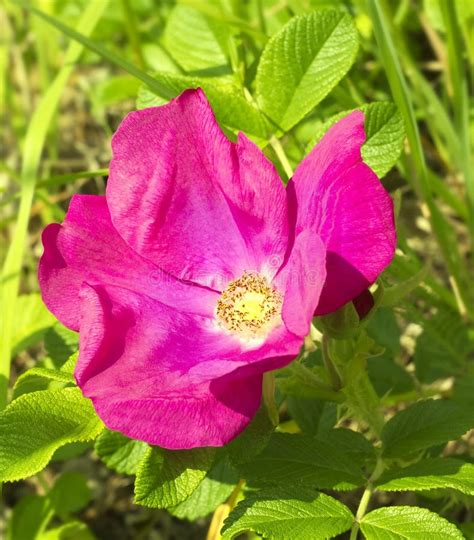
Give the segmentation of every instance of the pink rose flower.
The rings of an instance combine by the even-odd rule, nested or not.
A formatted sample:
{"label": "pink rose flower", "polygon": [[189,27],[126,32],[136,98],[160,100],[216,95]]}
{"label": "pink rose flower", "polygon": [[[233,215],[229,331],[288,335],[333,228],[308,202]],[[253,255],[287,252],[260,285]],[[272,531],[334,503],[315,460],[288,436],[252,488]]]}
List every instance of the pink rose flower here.
{"label": "pink rose flower", "polygon": [[63,224],[50,224],[43,233],[44,254],[39,266],[39,280],[44,302],[63,324],[80,333],[80,353],[74,377],[106,426],[133,438],[171,449],[225,445],[248,425],[260,405],[263,373],[284,366],[297,357],[313,316],[334,311],[363,292],[392,260],[396,242],[392,202],[373,171],[361,159],[360,149],[365,139],[363,112],[355,111],[333,126],[311,153],[301,162],[286,190],[273,165],[245,135],[239,134],[237,143],[230,142],[221,131],[203,91],[190,89],[165,106],[132,112],[125,119],[112,139],[113,157],[105,196],[74,195]]}

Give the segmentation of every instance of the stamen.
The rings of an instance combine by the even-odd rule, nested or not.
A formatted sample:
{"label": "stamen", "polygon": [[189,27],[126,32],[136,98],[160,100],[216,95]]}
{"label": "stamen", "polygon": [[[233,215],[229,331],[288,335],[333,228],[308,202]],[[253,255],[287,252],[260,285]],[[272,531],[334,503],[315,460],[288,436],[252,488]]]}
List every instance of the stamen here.
{"label": "stamen", "polygon": [[227,330],[245,338],[257,338],[262,337],[278,324],[281,319],[281,309],[283,300],[281,294],[270,285],[265,277],[257,273],[245,272],[241,277],[231,282],[223,292],[217,303],[216,314],[219,325]]}

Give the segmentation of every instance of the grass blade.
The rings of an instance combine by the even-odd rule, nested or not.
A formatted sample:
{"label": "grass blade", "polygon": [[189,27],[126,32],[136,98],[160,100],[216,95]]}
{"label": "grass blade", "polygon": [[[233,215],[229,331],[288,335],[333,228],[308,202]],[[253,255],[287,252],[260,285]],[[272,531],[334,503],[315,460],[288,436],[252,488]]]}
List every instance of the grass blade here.
{"label": "grass blade", "polygon": [[[18,215],[12,241],[5,260],[0,283],[2,314],[0,330],[0,410],[5,407],[7,400],[7,393],[10,368],[12,329],[25,244],[27,239],[27,231],[30,213],[42,150],[45,142],[49,127],[66,83],[83,50],[82,45],[74,42],[69,45],[64,60],[64,65],[55,78],[34,113],[28,128],[24,144],[21,174],[21,195]],[[78,27],[82,32],[91,33],[107,5],[106,1],[98,3],[91,2],[79,21]]]}
{"label": "grass blade", "polygon": [[64,24],[60,21],[52,17],[30,5],[22,2],[25,8],[43,19],[70,38],[76,41],[86,48],[94,52],[106,60],[120,67],[147,85],[153,91],[167,99],[171,99],[176,96],[165,86],[148,74],[113,52],[108,50],[98,43],[92,40],[84,34],[73,29]]}
{"label": "grass blade", "polygon": [[373,24],[376,40],[380,50],[380,55],[394,99],[404,118],[408,141],[410,146],[416,179],[415,187],[421,199],[425,202],[428,209],[434,234],[439,245],[453,282],[456,293],[461,300],[459,307],[460,313],[467,313],[474,317],[473,304],[469,296],[469,281],[464,263],[460,256],[457,246],[457,240],[452,229],[436,205],[433,196],[417,123],[407,84],[397,54],[391,31],[390,20],[386,13],[385,3],[379,0],[367,0],[368,11]]}
{"label": "grass blade", "polygon": [[464,177],[470,210],[470,220],[471,242],[474,242],[474,174],[472,169],[469,121],[469,109],[468,86],[464,67],[463,54],[464,49],[461,37],[462,33],[456,14],[455,2],[448,0],[441,0],[440,5],[446,29],[447,38],[448,62],[453,92],[453,106],[456,125],[461,142],[460,156],[461,160],[461,171]]}

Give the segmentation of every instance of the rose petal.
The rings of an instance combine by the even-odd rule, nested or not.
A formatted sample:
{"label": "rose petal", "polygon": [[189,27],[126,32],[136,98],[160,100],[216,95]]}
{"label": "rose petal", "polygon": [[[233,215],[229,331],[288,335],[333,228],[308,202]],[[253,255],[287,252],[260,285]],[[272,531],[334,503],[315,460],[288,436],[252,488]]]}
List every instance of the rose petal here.
{"label": "rose petal", "polygon": [[286,263],[275,278],[274,283],[285,291],[282,317],[288,329],[297,335],[304,337],[309,333],[311,321],[321,293],[326,277],[326,251],[323,243],[317,234],[310,230],[305,230],[297,236],[291,253]]}
{"label": "rose petal", "polygon": [[396,242],[392,201],[375,174],[361,159],[360,148],[365,140],[363,112],[355,111],[334,125],[298,167],[288,189],[290,203],[296,210],[296,232],[312,227],[318,232],[327,249],[327,277],[316,312],[317,316],[322,315],[336,310],[355,297],[376,280],[379,274],[386,268],[393,258]]}
{"label": "rose petal", "polygon": [[107,190],[107,198],[113,222],[119,233],[134,250],[175,276],[220,290],[231,280],[240,277],[245,270],[262,271],[274,275],[283,260],[288,241],[288,221],[285,190],[273,166],[253,143],[241,134],[237,145],[227,140],[216,122],[208,101],[201,90],[188,90],[165,106],[130,113],[121,124],[112,141],[113,153]]}
{"label": "rose petal", "polygon": [[207,445],[221,445],[233,438],[248,424],[259,405],[262,372],[285,365],[298,354],[302,339],[289,333],[282,324],[265,342],[255,345],[244,343],[215,326],[207,318],[178,311],[143,295],[113,286],[89,286],[85,283],[81,293],[82,315],[80,334],[80,353],[75,374],[77,382],[86,397],[91,398],[99,415],[106,425],[131,437],[169,448],[184,448]]}
{"label": "rose petal", "polygon": [[134,252],[117,233],[111,222],[105,197],[77,195],[72,198],[68,212],[62,225],[54,224],[48,226],[43,233],[44,253],[39,264],[39,282],[44,302],[63,324],[76,331],[79,329],[78,295],[83,281],[93,284],[112,284],[140,292],[166,303],[187,311],[205,314],[212,317],[218,297],[216,293],[201,287],[193,287],[180,282]]}

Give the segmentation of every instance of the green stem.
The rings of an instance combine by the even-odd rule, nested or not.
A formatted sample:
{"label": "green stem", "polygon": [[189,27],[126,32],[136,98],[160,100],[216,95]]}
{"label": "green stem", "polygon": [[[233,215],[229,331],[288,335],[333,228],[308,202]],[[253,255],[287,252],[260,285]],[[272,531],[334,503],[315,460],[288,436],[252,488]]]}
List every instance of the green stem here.
{"label": "green stem", "polygon": [[293,170],[289,161],[282,146],[280,141],[273,135],[270,140],[270,144],[275,152],[289,180],[293,175]]}
{"label": "green stem", "polygon": [[279,414],[275,399],[275,376],[273,372],[266,372],[263,377],[263,400],[267,408],[269,416],[273,424],[276,428],[279,424]]}
{"label": "green stem", "polygon": [[367,487],[364,491],[359,504],[356,514],[355,520],[351,530],[350,540],[356,540],[357,538],[360,527],[360,523],[362,519],[365,515],[367,511],[372,495],[374,491],[374,484],[376,480],[380,477],[384,469],[384,465],[383,461],[379,458],[372,474],[368,481]]}
{"label": "green stem", "polygon": [[322,340],[322,356],[324,365],[327,372],[330,378],[332,387],[335,392],[339,391],[343,386],[340,374],[339,373],[329,354],[328,337],[325,335],[323,335]]}
{"label": "green stem", "polygon": [[338,403],[344,402],[345,398],[343,393],[334,391],[331,387],[322,381],[308,368],[298,361],[293,361],[288,367],[292,374],[299,379],[301,386],[310,389],[316,398],[328,401],[332,401]]}

